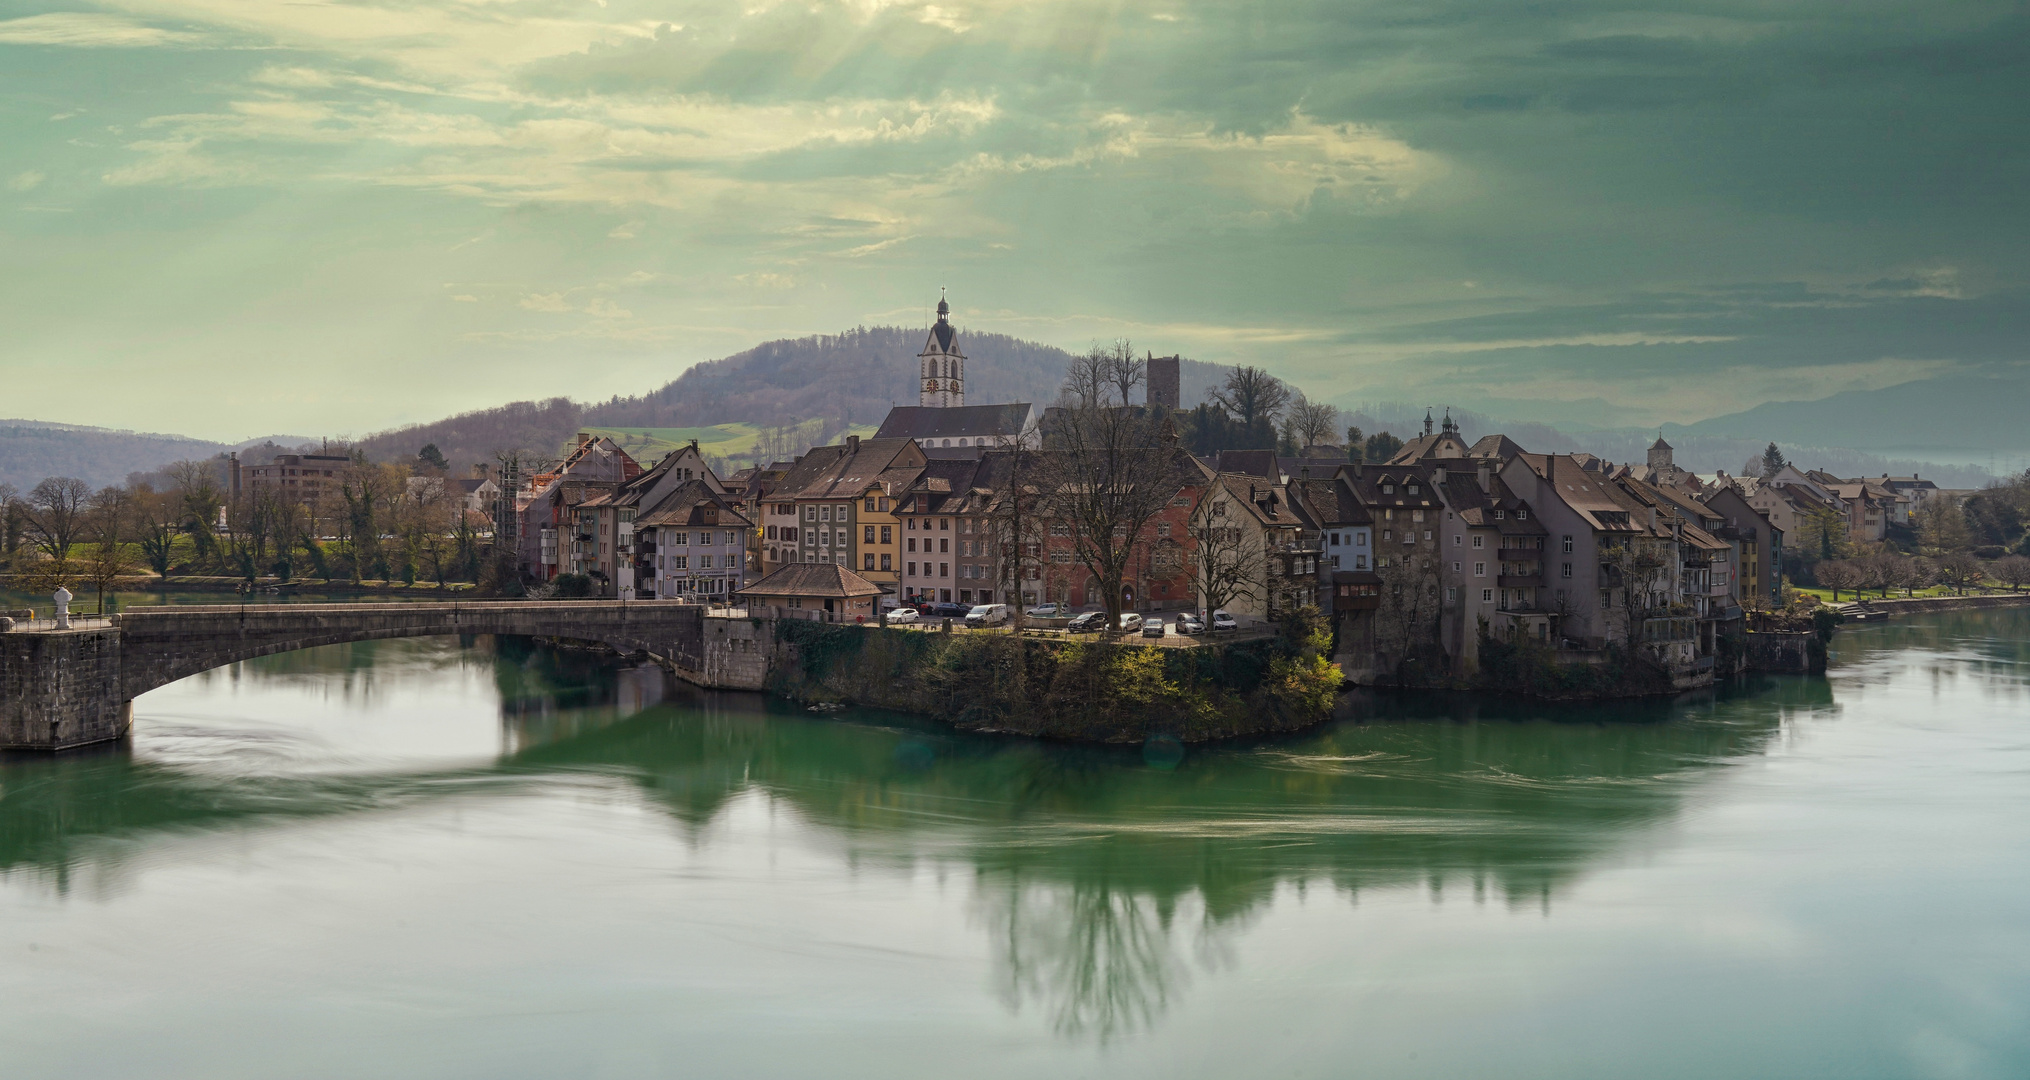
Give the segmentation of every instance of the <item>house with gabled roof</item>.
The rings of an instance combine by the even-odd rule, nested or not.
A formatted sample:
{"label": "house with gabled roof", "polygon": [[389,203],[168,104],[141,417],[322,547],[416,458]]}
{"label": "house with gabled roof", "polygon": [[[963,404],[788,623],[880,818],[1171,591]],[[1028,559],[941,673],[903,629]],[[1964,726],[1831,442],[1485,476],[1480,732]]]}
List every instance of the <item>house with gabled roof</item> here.
{"label": "house with gabled roof", "polygon": [[929,460],[913,439],[848,437],[843,444],[811,448],[756,500],[760,504],[762,569],[769,574],[786,564],[827,563],[854,568],[857,574],[895,593],[899,588],[901,533],[896,507]]}

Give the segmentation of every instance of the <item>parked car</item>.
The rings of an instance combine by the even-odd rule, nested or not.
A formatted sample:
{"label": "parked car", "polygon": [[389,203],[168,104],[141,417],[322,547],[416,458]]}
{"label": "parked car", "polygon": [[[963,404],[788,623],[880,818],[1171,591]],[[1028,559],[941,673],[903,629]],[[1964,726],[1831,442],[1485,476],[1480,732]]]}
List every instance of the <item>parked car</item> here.
{"label": "parked car", "polygon": [[1142,629],[1144,622],[1143,618],[1139,613],[1127,612],[1121,615],[1118,629],[1125,633],[1132,633]]}
{"label": "parked car", "polygon": [[892,625],[914,623],[919,621],[920,615],[916,608],[904,607],[889,612],[887,616],[888,623]]}
{"label": "parked car", "polygon": [[1105,626],[1107,619],[1105,611],[1090,611],[1079,615],[1072,619],[1065,629],[1071,632],[1097,632]]}
{"label": "parked car", "polygon": [[1165,624],[1161,618],[1152,618],[1144,621],[1141,630],[1142,636],[1146,638],[1161,638],[1165,636]]}
{"label": "parked car", "polygon": [[1205,632],[1205,622],[1197,615],[1189,612],[1178,615],[1174,622],[1175,631],[1181,635],[1197,635]]}
{"label": "parked car", "polygon": [[1237,631],[1237,622],[1231,615],[1223,610],[1218,610],[1213,613],[1211,624],[1211,629],[1215,632]]}
{"label": "parked car", "polygon": [[987,627],[999,625],[1008,621],[1011,615],[1008,605],[1002,604],[983,604],[973,607],[965,616],[965,625],[969,627]]}
{"label": "parked car", "polygon": [[1068,604],[1052,601],[1030,608],[1026,612],[1027,617],[1040,618],[1062,618],[1071,616],[1073,613]]}
{"label": "parked car", "polygon": [[919,610],[926,616],[930,618],[963,618],[971,609],[966,605],[947,602],[934,602],[922,606]]}

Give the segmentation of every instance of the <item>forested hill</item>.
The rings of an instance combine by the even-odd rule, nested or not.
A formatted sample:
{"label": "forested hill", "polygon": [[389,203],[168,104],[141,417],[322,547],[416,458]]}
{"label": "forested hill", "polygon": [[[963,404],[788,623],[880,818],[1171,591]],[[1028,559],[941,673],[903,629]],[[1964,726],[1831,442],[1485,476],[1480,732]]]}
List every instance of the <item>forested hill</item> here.
{"label": "forested hill", "polygon": [[[360,443],[376,460],[412,457],[424,444],[435,444],[456,469],[473,462],[491,462],[496,450],[518,447],[551,452],[581,427],[686,428],[735,423],[772,427],[820,418],[831,428],[879,423],[892,405],[917,403],[917,358],[927,334],[926,328],[862,327],[840,334],[770,341],[730,357],[696,364],[670,383],[641,395],[583,404],[560,398],[539,402],[520,402],[375,434]],[[998,334],[972,332],[960,327],[958,343],[967,356],[967,400],[978,403],[1053,401],[1071,355],[1062,349]],[[1225,376],[1222,367],[1186,360],[1183,367],[1181,392],[1187,405],[1202,399],[1206,388]]]}
{"label": "forested hill", "polygon": [[18,420],[0,420],[0,482],[26,491],[49,475],[64,475],[82,478],[96,488],[122,482],[130,472],[155,468],[170,461],[186,458],[205,458],[227,450],[228,446],[177,436]]}

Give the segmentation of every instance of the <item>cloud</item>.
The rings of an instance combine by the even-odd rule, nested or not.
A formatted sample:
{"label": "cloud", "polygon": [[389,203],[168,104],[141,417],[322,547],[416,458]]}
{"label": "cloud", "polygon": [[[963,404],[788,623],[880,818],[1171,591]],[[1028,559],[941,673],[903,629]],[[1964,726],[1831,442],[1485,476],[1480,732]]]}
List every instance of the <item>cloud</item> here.
{"label": "cloud", "polygon": [[518,306],[526,310],[556,313],[569,312],[575,310],[562,293],[526,295],[519,300]]}
{"label": "cloud", "polygon": [[47,178],[46,174],[39,171],[29,170],[16,174],[7,184],[9,189],[16,192],[30,192],[45,182]]}
{"label": "cloud", "polygon": [[62,12],[28,16],[0,22],[0,44],[35,45],[92,48],[128,48],[194,45],[205,41],[207,35],[152,26],[120,15],[85,12]]}
{"label": "cloud", "polygon": [[646,222],[641,220],[632,220],[616,226],[606,234],[611,239],[630,240],[638,238],[646,226]]}

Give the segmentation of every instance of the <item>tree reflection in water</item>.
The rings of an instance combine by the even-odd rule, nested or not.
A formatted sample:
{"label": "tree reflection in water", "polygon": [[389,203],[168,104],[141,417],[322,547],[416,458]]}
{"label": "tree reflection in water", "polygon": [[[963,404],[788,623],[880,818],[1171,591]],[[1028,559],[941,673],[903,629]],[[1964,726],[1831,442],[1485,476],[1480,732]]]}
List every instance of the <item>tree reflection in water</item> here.
{"label": "tree reflection in water", "polygon": [[[1199,970],[1221,967],[1235,937],[1283,888],[1324,885],[1353,898],[1363,889],[1427,886],[1436,892],[1456,878],[1511,905],[1549,904],[1556,890],[1632,835],[1674,815],[1689,792],[1728,762],[1760,752],[1789,713],[1831,706],[1824,679],[1768,679],[1741,691],[1665,704],[1566,709],[1457,697],[1360,698],[1350,706],[1361,718],[1295,737],[1192,751],[1176,769],[1149,768],[1139,752],[959,735],[934,724],[878,713],[817,718],[761,696],[701,693],[595,656],[483,641],[441,646],[493,666],[508,751],[487,767],[362,776],[225,777],[119,753],[10,762],[0,803],[0,870],[25,870],[61,884],[75,862],[119,862],[150,832],[244,828],[456,796],[541,793],[543,779],[566,773],[626,784],[667,815],[694,846],[710,843],[709,827],[734,798],[757,792],[827,835],[853,866],[970,868],[976,921],[993,942],[994,986],[1009,1009],[1040,1008],[1061,1036],[1105,1040],[1153,1027]],[[335,677],[352,677],[370,649],[325,654]],[[277,672],[299,680],[314,662],[310,652],[275,661]],[[247,677],[263,677],[263,660],[246,665]]]}

